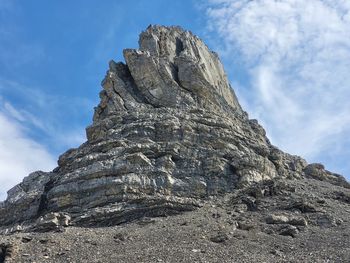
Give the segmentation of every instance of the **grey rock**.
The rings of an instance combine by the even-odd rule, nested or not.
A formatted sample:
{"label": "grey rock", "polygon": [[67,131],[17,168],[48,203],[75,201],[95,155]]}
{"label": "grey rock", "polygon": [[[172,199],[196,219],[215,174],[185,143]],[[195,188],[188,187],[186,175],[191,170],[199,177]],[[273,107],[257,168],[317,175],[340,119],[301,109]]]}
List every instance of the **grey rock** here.
{"label": "grey rock", "polygon": [[214,235],[210,237],[210,241],[214,242],[215,243],[222,243],[228,240],[229,237],[228,236],[225,232],[219,232]]}
{"label": "grey rock", "polygon": [[123,233],[118,233],[113,236],[113,237],[115,241],[122,241],[122,242],[126,240],[127,238],[127,236]]}
{"label": "grey rock", "polygon": [[290,210],[294,209],[298,210],[303,213],[312,213],[317,212],[315,205],[311,204],[311,203],[304,200],[300,200],[302,201],[295,201],[286,208]]}
{"label": "grey rock", "polygon": [[[270,143],[262,126],[255,120],[250,120],[241,107],[228,81],[222,65],[216,53],[212,52],[201,40],[190,32],[177,27],[151,26],[140,34],[139,49],[125,49],[123,53],[126,63],[111,61],[102,85],[103,89],[100,93],[100,103],[95,109],[92,124],[86,129],[87,141],[77,148],[69,150],[58,158],[58,167],[51,173],[35,172],[9,191],[7,200],[0,204],[0,227],[10,226],[16,223],[24,224],[33,223],[42,229],[57,228],[63,224],[60,216],[51,216],[58,212],[71,217],[71,225],[108,225],[125,223],[142,217],[174,214],[195,209],[212,196],[221,196],[252,185],[257,182],[264,182],[276,178],[300,179],[309,177],[348,187],[348,183],[339,176],[326,171],[324,167],[308,164],[302,158],[284,153]],[[258,200],[263,196],[285,191],[282,186],[266,185],[240,201],[236,208],[242,213],[259,209]]]}
{"label": "grey rock", "polygon": [[341,225],[342,221],[341,219],[338,219],[331,215],[327,214],[323,214],[318,216],[313,220],[315,225],[319,225],[318,226],[327,228],[330,227],[335,227],[339,225]]}
{"label": "grey rock", "polygon": [[24,178],[22,183],[17,185],[8,191],[8,196],[7,198],[0,207],[0,225],[12,224],[37,217],[40,209],[41,202],[45,195],[45,185],[49,182],[51,173],[47,173],[39,171],[37,171]]}
{"label": "grey rock", "polygon": [[253,223],[244,221],[239,221],[238,224],[238,229],[245,230],[249,231],[250,230],[254,228],[255,227]]}
{"label": "grey rock", "polygon": [[266,223],[271,224],[286,224],[289,220],[289,218],[287,216],[283,215],[271,215],[266,218]]}
{"label": "grey rock", "polygon": [[345,192],[336,191],[335,193],[334,191],[334,198],[335,200],[339,200],[347,204],[350,204],[350,194]]}
{"label": "grey rock", "polygon": [[266,223],[271,224],[286,224],[302,226],[306,226],[307,224],[307,222],[305,218],[300,216],[288,215],[271,215],[266,218]]}
{"label": "grey rock", "polygon": [[294,238],[296,237],[299,232],[299,231],[296,226],[290,225],[288,225],[284,227],[280,230],[279,234],[285,236],[290,236]]}
{"label": "grey rock", "polygon": [[[342,192],[349,195],[350,190],[339,186],[335,186],[325,181],[320,181],[306,178],[295,180],[288,180],[280,178],[276,178],[267,182],[254,183],[247,188],[241,188],[222,196],[213,196],[203,201],[203,205],[194,210],[174,216],[153,218],[146,217],[121,225],[105,227],[99,227],[97,223],[92,227],[70,226],[63,232],[45,232],[28,234],[22,232],[0,236],[1,242],[17,244],[20,253],[13,258],[13,262],[73,262],[154,262],[158,260],[165,262],[321,262],[347,262],[350,254],[350,246],[349,207],[347,203],[337,199],[335,193]],[[256,196],[261,201],[256,211],[246,211],[238,214],[233,212],[231,200],[232,195],[248,195],[258,189],[271,188],[281,189],[277,191],[268,191],[260,197]],[[307,217],[308,227],[284,224],[265,224],[265,218],[270,214]],[[316,206],[317,212],[303,213],[284,209],[295,200],[306,200]],[[244,231],[237,228],[238,221],[255,225],[251,231]],[[319,206],[317,202],[320,198],[324,198],[327,205],[322,205],[324,212],[320,212]],[[21,242],[21,238],[28,235],[34,236],[33,241],[26,243]],[[330,225],[325,216],[334,222],[339,221],[340,225]],[[220,243],[209,241],[214,237],[224,241]],[[44,254],[50,255],[50,259],[43,259]],[[29,254],[31,257],[23,257],[23,253]]]}
{"label": "grey rock", "polygon": [[17,251],[16,247],[11,243],[0,243],[0,262],[12,262],[12,260],[15,256]]}
{"label": "grey rock", "polygon": [[279,257],[283,257],[284,256],[282,251],[278,250],[274,249],[276,250],[272,250],[270,253],[274,255]]}
{"label": "grey rock", "polygon": [[31,236],[24,236],[23,238],[22,236],[22,241],[23,243],[27,243],[33,240],[33,237]]}
{"label": "grey rock", "polygon": [[61,230],[61,227],[65,227],[69,226],[71,219],[71,217],[67,215],[60,213],[49,213],[39,218],[38,219],[33,230],[35,231],[42,232]]}
{"label": "grey rock", "polygon": [[318,163],[314,163],[306,166],[303,170],[305,174],[305,176],[315,179],[330,182],[335,185],[339,185],[348,188],[350,188],[350,186],[343,176],[339,175],[340,174],[333,173],[325,169],[324,165]]}

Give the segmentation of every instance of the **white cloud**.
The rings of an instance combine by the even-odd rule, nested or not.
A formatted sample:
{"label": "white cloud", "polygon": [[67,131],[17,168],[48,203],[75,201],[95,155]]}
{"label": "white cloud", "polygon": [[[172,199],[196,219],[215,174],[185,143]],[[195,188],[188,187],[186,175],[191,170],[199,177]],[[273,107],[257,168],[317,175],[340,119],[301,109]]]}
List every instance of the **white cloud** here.
{"label": "white cloud", "polygon": [[[251,79],[245,90],[239,89],[239,95],[245,97],[243,101],[249,101],[244,106],[252,116],[262,121],[274,143],[289,152],[302,155],[313,160],[320,157],[323,153],[337,150],[337,154],[344,152],[349,145],[347,138],[350,131],[350,71],[350,0],[258,0],[254,1],[242,0],[211,0],[207,6],[208,25],[210,29],[219,33],[222,42],[220,47],[224,56],[243,61]],[[238,52],[238,56],[231,57]]]}
{"label": "white cloud", "polygon": [[[91,102],[83,98],[72,98],[48,95],[37,89],[25,87],[16,82],[6,81],[0,78],[0,91],[5,95],[0,95],[0,201],[6,198],[6,191],[21,181],[23,177],[36,170],[50,171],[55,167],[58,156],[71,147],[77,147],[86,140],[85,129],[80,125],[73,125],[66,121],[79,111],[81,112],[81,108],[92,108]],[[10,90],[13,97],[22,98],[24,102],[13,104],[8,99],[4,97]]]}
{"label": "white cloud", "polygon": [[20,123],[0,111],[0,200],[6,199],[6,191],[22,180],[24,176],[26,176],[31,172],[38,170],[51,171],[56,165],[55,158],[50,154],[44,146],[27,137],[23,131],[23,128]]}
{"label": "white cloud", "polygon": [[58,156],[71,147],[77,147],[86,140],[85,130],[81,123],[74,124],[80,120],[78,117],[92,107],[93,102],[85,98],[54,95],[47,94],[41,89],[36,88],[21,84],[19,82],[7,80],[0,77],[0,200],[5,199],[7,191],[30,173],[37,170],[50,171],[55,167]]}
{"label": "white cloud", "polygon": [[10,118],[18,122],[26,134],[31,134],[42,135],[41,141],[46,145],[50,145],[51,151],[57,154],[61,153],[71,147],[77,147],[86,140],[85,127],[90,123],[81,124],[81,117],[84,113],[87,115],[96,103],[84,97],[73,97],[58,95],[51,95],[46,93],[42,87],[41,89],[26,86],[15,81],[4,80],[0,76],[0,92],[4,93],[3,98],[0,94],[0,110]]}
{"label": "white cloud", "polygon": [[41,89],[26,86],[14,81],[6,80],[0,77],[0,200],[6,198],[6,192],[31,172],[38,170],[51,171],[56,165],[57,156],[70,148],[78,146],[86,140],[84,125],[79,118],[82,114],[86,114],[88,109],[92,108],[93,102],[85,98],[54,95],[47,94]]}

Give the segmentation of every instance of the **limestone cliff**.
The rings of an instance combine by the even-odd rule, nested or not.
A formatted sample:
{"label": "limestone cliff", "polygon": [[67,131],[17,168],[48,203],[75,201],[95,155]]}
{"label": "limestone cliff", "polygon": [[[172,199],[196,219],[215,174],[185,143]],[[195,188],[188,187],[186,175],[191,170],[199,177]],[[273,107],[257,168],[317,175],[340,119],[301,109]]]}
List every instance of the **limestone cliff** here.
{"label": "limestone cliff", "polygon": [[305,177],[310,177],[342,186],[349,187],[346,181],[340,176],[327,171],[319,164],[308,165],[302,158],[284,153],[269,143],[264,130],[256,120],[250,120],[241,107],[228,81],[222,65],[216,53],[212,52],[201,40],[190,32],[177,27],[149,26],[140,36],[138,49],[124,49],[125,63],[111,61],[102,85],[100,104],[96,107],[92,125],[86,129],[87,141],[78,148],[70,150],[60,156],[57,168],[48,173],[34,172],[8,192],[8,199],[0,205],[0,227],[30,221],[54,212],[60,212],[72,220],[68,224],[79,225],[118,224],[140,217],[175,213],[194,209],[211,196],[217,196],[232,192],[253,183],[278,177],[298,180]]}

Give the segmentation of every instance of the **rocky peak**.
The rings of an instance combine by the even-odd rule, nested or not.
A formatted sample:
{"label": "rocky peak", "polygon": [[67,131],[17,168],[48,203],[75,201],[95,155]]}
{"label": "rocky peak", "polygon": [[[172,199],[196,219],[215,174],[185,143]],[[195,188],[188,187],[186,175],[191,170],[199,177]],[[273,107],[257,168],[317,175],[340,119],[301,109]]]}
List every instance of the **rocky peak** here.
{"label": "rocky peak", "polygon": [[[141,33],[139,41],[139,49],[125,49],[123,53],[127,65],[110,61],[110,68],[103,83],[104,91],[102,95],[102,101],[97,111],[97,116],[102,115],[106,112],[114,112],[118,110],[126,110],[135,107],[167,107],[187,109],[192,108],[214,108],[235,112],[242,115],[243,113],[234,92],[231,88],[221,63],[216,53],[212,52],[201,40],[190,32],[178,27],[149,26],[146,31]],[[106,106],[111,96],[113,101],[109,107]],[[117,96],[123,94],[122,97],[127,96],[127,102]]]}
{"label": "rocky peak", "polygon": [[0,227],[17,223],[29,227],[32,221],[38,230],[47,225],[47,218],[55,218],[54,222],[76,225],[118,224],[142,217],[176,213],[195,209],[211,196],[221,196],[256,183],[276,178],[297,180],[308,177],[342,186],[349,187],[348,183],[340,176],[327,171],[320,165],[309,165],[300,157],[287,154],[270,144],[264,130],[256,120],[250,120],[240,106],[217,55],[213,52],[198,38],[190,32],[177,27],[149,26],[140,36],[139,49],[124,49],[125,63],[111,61],[106,76],[102,82],[101,101],[96,108],[92,125],[87,128],[87,141],[78,148],[69,150],[58,158],[58,167],[49,173],[34,172],[8,192],[8,199],[0,205]]}
{"label": "rocky peak", "polygon": [[[139,45],[141,51],[149,52],[150,56],[159,63],[159,67],[165,66],[172,77],[178,85],[180,87],[201,98],[214,99],[209,96],[214,92],[228,103],[228,105],[237,110],[241,110],[240,106],[236,97],[228,82],[224,69],[216,53],[209,50],[207,46],[197,37],[189,31],[186,31],[179,27],[150,26],[147,30],[140,35]],[[218,104],[220,100],[216,101]]]}

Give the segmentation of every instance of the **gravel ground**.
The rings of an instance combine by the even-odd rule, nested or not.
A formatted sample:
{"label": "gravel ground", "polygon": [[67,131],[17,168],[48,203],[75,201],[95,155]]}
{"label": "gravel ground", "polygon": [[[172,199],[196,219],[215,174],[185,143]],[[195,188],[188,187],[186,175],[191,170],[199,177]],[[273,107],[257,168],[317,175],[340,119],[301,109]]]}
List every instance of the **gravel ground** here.
{"label": "gravel ground", "polygon": [[[261,197],[254,197],[257,190],[265,189],[267,185],[260,185],[218,198],[205,201],[202,207],[194,211],[171,216],[152,218],[146,218],[117,226],[92,228],[68,227],[61,232],[31,233],[18,233],[0,237],[1,251],[0,262],[29,262],[33,263],[56,262],[194,262],[350,262],[350,229],[349,225],[350,205],[350,190],[314,180],[298,180],[274,184],[274,191]],[[306,223],[296,221],[267,223],[266,218],[272,215],[283,215],[289,218],[304,218]]]}

